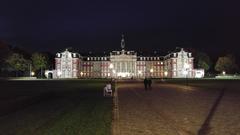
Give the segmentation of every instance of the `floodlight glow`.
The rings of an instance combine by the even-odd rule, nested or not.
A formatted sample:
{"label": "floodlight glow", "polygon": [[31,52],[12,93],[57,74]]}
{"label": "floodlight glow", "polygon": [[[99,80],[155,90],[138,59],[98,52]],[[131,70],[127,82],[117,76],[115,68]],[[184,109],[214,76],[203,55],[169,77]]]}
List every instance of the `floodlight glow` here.
{"label": "floodlight glow", "polygon": [[[46,71],[45,74],[46,77],[48,77],[48,71]],[[31,76],[34,76],[32,74],[31,72]]]}
{"label": "floodlight glow", "polygon": [[34,76],[35,74],[36,73],[32,71],[31,74],[31,76]]}
{"label": "floodlight glow", "polygon": [[186,75],[189,73],[185,70],[183,70],[183,74]]}
{"label": "floodlight glow", "polygon": [[115,70],[111,71],[115,74],[117,72]]}
{"label": "floodlight glow", "polygon": [[153,73],[153,69],[150,69],[150,72]]}
{"label": "floodlight glow", "polygon": [[166,72],[165,70],[164,75],[167,76],[168,74],[167,70]]}
{"label": "floodlight glow", "polygon": [[111,69],[113,68],[113,64],[111,63],[109,66],[110,70]]}
{"label": "floodlight glow", "polygon": [[142,71],[140,70],[139,69],[138,74],[142,74]]}
{"label": "floodlight glow", "polygon": [[60,72],[59,70],[57,73],[58,76],[61,76],[62,74],[61,70]]}
{"label": "floodlight glow", "polygon": [[121,72],[117,73],[117,76],[122,77],[126,77],[130,75],[130,73],[126,72]]}
{"label": "floodlight glow", "polygon": [[204,70],[198,70],[200,71],[196,71],[195,74],[195,78],[200,78],[204,77]]}
{"label": "floodlight glow", "polygon": [[226,75],[226,72],[224,71],[221,73],[224,75]]}
{"label": "floodlight glow", "polygon": [[184,65],[185,69],[189,69],[190,67],[190,65],[188,64],[186,64]]}
{"label": "floodlight glow", "polygon": [[83,72],[80,72],[80,75],[83,76]]}

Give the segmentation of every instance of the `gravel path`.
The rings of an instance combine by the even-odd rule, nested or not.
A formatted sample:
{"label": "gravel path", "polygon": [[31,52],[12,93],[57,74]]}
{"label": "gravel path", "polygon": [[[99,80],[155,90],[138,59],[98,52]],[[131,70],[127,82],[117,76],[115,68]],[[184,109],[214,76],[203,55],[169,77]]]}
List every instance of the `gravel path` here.
{"label": "gravel path", "polygon": [[200,129],[206,118],[214,102],[218,96],[218,90],[201,90],[197,88],[170,84],[153,84],[152,90],[146,91],[143,88],[142,84],[138,83],[125,84],[118,84],[119,119],[118,124],[120,133],[117,135],[193,135],[198,134],[198,130]]}

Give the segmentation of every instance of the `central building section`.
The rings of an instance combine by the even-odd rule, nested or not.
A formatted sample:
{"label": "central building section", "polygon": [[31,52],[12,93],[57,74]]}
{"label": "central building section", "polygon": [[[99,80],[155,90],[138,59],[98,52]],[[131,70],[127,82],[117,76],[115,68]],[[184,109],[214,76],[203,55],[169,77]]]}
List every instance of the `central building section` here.
{"label": "central building section", "polygon": [[122,50],[123,51],[112,51],[110,54],[110,71],[113,77],[122,78],[131,78],[136,76],[136,71],[137,57],[137,53],[133,51],[125,51],[123,47]]}
{"label": "central building section", "polygon": [[137,57],[137,53],[133,51],[125,51],[125,44],[124,35],[122,35],[121,46],[122,50],[120,51],[112,51],[110,54],[110,65],[109,67],[111,71],[110,71],[112,75],[110,76],[117,78],[132,78],[136,76],[136,69]]}

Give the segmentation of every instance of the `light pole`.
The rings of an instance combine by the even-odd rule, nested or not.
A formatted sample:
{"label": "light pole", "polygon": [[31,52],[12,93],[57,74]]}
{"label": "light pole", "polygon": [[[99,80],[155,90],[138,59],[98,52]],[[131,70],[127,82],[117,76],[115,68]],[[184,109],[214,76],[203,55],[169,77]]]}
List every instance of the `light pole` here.
{"label": "light pole", "polygon": [[188,77],[190,65],[189,64],[185,64],[184,66],[185,68],[183,72],[186,78],[186,86],[188,86]]}
{"label": "light pole", "polygon": [[29,77],[32,77],[32,67],[30,63],[29,66]]}
{"label": "light pole", "polygon": [[112,63],[110,63],[109,67],[111,74],[111,79],[113,76],[113,67],[114,67]]}

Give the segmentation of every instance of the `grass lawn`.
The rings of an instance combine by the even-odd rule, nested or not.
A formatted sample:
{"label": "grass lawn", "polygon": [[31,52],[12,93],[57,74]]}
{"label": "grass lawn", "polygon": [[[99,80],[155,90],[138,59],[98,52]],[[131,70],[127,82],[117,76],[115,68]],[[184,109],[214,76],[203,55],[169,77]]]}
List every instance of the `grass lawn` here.
{"label": "grass lawn", "polygon": [[104,98],[102,95],[102,89],[108,80],[52,80],[48,81],[0,81],[0,87],[0,134],[9,135],[80,135],[111,135],[112,107],[112,98]]}

